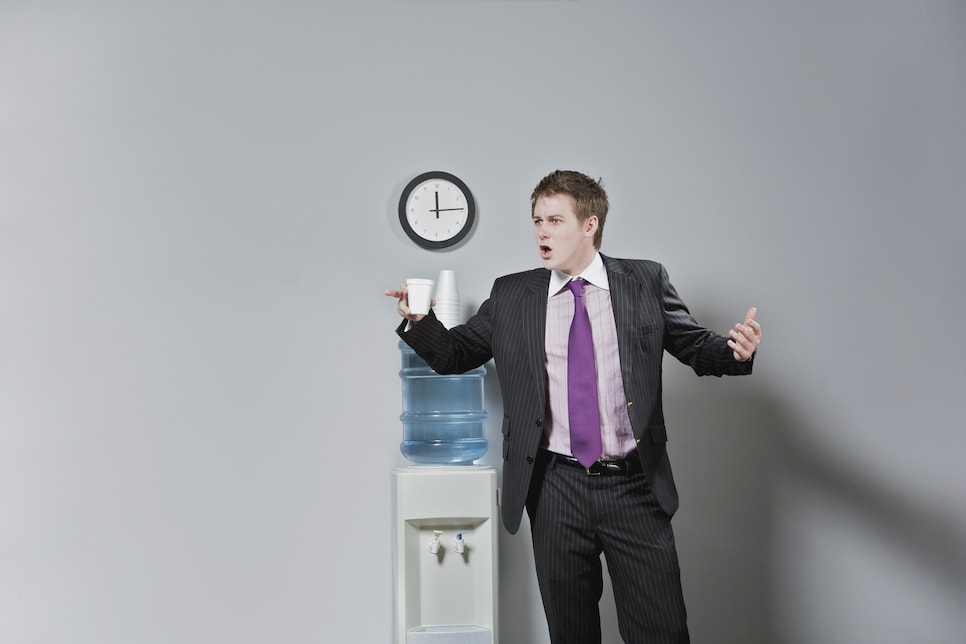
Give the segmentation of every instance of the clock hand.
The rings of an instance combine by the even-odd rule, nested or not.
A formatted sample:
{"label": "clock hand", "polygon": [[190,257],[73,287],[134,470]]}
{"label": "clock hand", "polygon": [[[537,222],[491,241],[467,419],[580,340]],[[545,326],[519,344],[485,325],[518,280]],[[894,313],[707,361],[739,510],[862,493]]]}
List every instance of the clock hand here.
{"label": "clock hand", "polygon": [[449,211],[460,211],[465,209],[464,207],[454,208],[439,208],[439,193],[437,190],[435,194],[436,207],[432,209],[429,209],[429,212],[436,212],[436,218],[439,219],[439,213]]}

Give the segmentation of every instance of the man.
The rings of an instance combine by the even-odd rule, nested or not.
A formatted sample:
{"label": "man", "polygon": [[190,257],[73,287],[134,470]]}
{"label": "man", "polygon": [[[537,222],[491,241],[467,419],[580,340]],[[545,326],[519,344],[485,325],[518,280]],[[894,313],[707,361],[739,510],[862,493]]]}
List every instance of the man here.
{"label": "man", "polygon": [[[397,299],[397,311],[405,318],[396,331],[437,373],[461,373],[495,359],[504,406],[502,518],[509,533],[517,532],[525,506],[530,520],[537,577],[553,644],[600,643],[599,601],[602,591],[602,552],[610,573],[622,638],[628,643],[689,642],[679,568],[670,521],[679,503],[666,450],[666,434],[661,397],[662,351],[667,351],[701,375],[748,375],[762,333],[753,309],[725,337],[704,328],[693,319],[660,264],[651,261],[614,259],[599,253],[609,202],[602,183],[576,171],[555,171],[540,181],[530,197],[534,233],[543,268],[497,278],[489,297],[465,324],[448,330],[434,317],[410,314],[406,286],[385,293]],[[588,319],[592,339],[590,367],[568,365],[580,355],[578,338]],[[590,382],[575,384],[590,372]]]}

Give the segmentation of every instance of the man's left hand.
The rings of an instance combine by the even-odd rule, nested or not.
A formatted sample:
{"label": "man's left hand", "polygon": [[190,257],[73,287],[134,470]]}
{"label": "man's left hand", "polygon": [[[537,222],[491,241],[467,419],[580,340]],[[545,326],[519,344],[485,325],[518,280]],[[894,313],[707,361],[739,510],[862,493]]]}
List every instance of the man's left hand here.
{"label": "man's left hand", "polygon": [[750,360],[760,343],[761,337],[761,326],[755,319],[758,310],[753,306],[746,314],[744,323],[736,324],[733,330],[729,331],[730,339],[727,345],[732,349],[735,361],[744,362]]}

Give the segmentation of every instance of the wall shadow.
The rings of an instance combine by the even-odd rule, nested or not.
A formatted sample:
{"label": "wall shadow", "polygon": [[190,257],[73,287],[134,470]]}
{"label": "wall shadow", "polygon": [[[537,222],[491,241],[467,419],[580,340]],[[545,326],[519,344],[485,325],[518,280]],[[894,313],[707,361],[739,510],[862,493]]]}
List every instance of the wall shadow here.
{"label": "wall shadow", "polygon": [[[783,489],[804,489],[821,503],[845,509],[848,516],[873,529],[878,539],[938,584],[959,589],[966,596],[966,534],[940,507],[930,507],[896,489],[894,472],[878,477],[851,467],[847,456],[821,444],[807,423],[770,391],[766,383],[745,378],[693,379],[685,385],[665,387],[665,408],[669,429],[669,448],[681,499],[681,509],[674,519],[693,641],[728,643],[765,642],[779,644],[817,640],[804,633],[789,633],[780,615],[796,608],[781,581],[789,569],[789,562],[780,560],[789,546],[778,542],[785,500]],[[785,590],[784,606],[777,605],[779,590]]]}

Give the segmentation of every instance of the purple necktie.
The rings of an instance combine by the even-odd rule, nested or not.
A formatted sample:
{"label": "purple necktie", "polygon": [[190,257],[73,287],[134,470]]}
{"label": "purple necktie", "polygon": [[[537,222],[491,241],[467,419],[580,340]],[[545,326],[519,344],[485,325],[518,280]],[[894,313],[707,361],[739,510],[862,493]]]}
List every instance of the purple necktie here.
{"label": "purple necktie", "polygon": [[589,468],[601,456],[600,418],[598,403],[596,370],[595,366],[593,342],[589,316],[584,305],[583,296],[584,280],[571,280],[568,285],[574,295],[575,311],[569,335],[568,360],[568,397],[570,428],[571,450],[574,456],[584,467]]}

